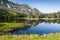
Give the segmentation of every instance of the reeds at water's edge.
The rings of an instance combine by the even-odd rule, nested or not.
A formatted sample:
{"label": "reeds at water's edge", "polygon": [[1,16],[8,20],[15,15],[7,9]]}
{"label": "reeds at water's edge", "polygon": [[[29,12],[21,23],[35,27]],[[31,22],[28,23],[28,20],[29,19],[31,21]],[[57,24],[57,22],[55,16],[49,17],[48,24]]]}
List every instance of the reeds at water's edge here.
{"label": "reeds at water's edge", "polygon": [[51,33],[49,34],[38,35],[36,34],[24,35],[26,34],[22,35],[7,35],[9,34],[4,35],[0,35],[0,40],[60,40],[60,33]]}

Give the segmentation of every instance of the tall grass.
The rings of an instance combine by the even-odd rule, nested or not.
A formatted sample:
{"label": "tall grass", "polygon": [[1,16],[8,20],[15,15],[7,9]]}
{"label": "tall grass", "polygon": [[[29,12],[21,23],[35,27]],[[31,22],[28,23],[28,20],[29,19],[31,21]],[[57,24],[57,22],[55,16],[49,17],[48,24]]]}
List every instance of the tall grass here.
{"label": "tall grass", "polygon": [[24,35],[2,35],[0,36],[0,40],[60,40],[60,33],[54,33],[56,34],[51,33],[49,34],[38,35],[36,34]]}

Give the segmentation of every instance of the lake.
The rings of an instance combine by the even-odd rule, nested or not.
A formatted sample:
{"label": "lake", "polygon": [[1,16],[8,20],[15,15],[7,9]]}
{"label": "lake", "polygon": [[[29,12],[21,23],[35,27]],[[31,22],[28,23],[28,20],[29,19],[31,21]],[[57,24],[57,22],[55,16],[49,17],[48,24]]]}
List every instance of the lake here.
{"label": "lake", "polygon": [[60,20],[53,20],[55,21],[51,20],[52,21],[47,20],[43,20],[35,21],[30,21],[28,21],[30,20],[24,21],[24,24],[29,26],[19,29],[21,30],[17,30],[13,32],[11,33],[13,34],[46,34],[53,33],[60,32]]}

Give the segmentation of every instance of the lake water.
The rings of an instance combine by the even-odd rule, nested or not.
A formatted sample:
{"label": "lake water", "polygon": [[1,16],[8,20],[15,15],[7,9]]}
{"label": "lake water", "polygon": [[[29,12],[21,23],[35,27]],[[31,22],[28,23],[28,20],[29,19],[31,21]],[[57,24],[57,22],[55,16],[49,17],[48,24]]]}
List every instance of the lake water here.
{"label": "lake water", "polygon": [[24,23],[28,25],[28,24],[32,24],[31,25],[24,29],[17,30],[12,33],[13,34],[46,34],[53,33],[60,32],[60,22],[58,21],[25,21]]}

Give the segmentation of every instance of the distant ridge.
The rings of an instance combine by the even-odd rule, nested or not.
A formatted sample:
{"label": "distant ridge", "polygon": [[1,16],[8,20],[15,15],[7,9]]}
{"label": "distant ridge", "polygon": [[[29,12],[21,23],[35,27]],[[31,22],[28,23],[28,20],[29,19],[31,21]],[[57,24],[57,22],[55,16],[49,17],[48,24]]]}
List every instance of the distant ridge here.
{"label": "distant ridge", "polygon": [[38,9],[34,8],[31,7],[25,4],[20,4],[14,3],[10,1],[7,0],[3,1],[5,0],[0,0],[0,8],[3,8],[4,10],[4,8],[9,10],[12,11],[22,13],[28,14],[31,13],[41,13]]}

